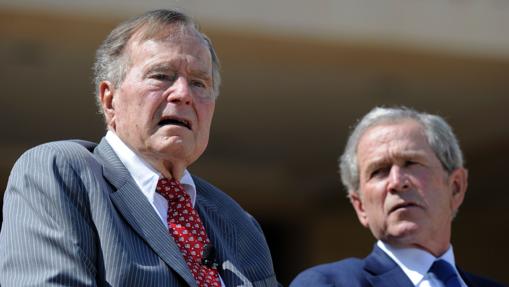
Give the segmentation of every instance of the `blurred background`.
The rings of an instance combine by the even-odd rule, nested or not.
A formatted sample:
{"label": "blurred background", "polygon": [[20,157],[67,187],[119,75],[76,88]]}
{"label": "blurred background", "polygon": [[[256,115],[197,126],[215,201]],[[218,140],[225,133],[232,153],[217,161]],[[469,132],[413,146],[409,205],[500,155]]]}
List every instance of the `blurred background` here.
{"label": "blurred background", "polygon": [[312,265],[353,256],[364,257],[370,252],[375,239],[358,222],[339,180],[336,158],[341,154],[350,127],[375,105],[405,105],[444,116],[454,128],[464,151],[470,178],[466,200],[454,225],[453,244],[459,265],[467,270],[495,278],[507,284],[509,280],[505,259],[509,256],[507,241],[509,228],[507,178],[509,135],[509,2],[504,0],[437,0],[433,1],[383,0],[374,1],[340,0],[293,1],[287,0],[227,1],[188,0],[184,1],[153,0],[137,1],[112,0],[0,0],[0,196],[5,188],[10,170],[17,157],[27,148],[47,141],[76,138],[99,141],[105,132],[102,121],[95,108],[91,69],[96,48],[114,26],[122,20],[147,10],[159,8],[178,8],[194,17],[214,42],[222,63],[223,87],[218,102],[208,150],[190,170],[222,188],[259,220],[268,238],[279,280],[286,286],[298,272]]}

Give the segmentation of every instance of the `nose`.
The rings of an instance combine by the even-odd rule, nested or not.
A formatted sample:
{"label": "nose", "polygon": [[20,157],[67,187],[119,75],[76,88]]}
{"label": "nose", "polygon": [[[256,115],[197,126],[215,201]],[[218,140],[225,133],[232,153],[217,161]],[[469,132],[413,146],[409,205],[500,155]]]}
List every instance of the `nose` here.
{"label": "nose", "polygon": [[192,99],[191,90],[188,82],[186,78],[185,77],[179,76],[174,82],[171,86],[170,89],[167,100],[170,102],[175,103],[182,103],[188,105],[192,103]]}
{"label": "nose", "polygon": [[388,187],[389,191],[394,192],[399,192],[408,190],[410,187],[410,181],[408,177],[401,167],[394,164],[391,168],[390,173],[388,179]]}

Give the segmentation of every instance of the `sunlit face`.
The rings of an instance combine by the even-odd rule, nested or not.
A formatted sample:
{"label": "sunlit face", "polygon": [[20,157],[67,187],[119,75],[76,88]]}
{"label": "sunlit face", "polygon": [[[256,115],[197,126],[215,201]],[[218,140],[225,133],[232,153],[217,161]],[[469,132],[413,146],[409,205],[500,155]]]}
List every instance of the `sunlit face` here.
{"label": "sunlit face", "polygon": [[[211,55],[203,40],[199,38],[194,30],[188,29],[183,34],[156,40],[139,41],[135,35],[126,49],[129,56],[129,67],[122,83],[116,88],[109,83],[102,85],[102,100],[109,129],[113,130],[124,142],[159,170],[172,170],[177,166],[185,168],[197,159],[204,151],[208,143],[209,133],[215,105],[213,90]],[[168,34],[175,30],[169,25]],[[107,99],[111,99],[109,107]]]}
{"label": "sunlit face", "polygon": [[436,255],[446,250],[449,244],[451,224],[454,213],[461,205],[466,188],[466,171],[461,167],[448,175],[428,143],[421,125],[413,120],[405,120],[397,123],[382,124],[369,128],[362,136],[359,142],[357,152],[360,179],[359,186],[359,193],[351,193],[351,199],[360,221],[364,226],[368,227],[376,238],[397,246],[422,248]]}

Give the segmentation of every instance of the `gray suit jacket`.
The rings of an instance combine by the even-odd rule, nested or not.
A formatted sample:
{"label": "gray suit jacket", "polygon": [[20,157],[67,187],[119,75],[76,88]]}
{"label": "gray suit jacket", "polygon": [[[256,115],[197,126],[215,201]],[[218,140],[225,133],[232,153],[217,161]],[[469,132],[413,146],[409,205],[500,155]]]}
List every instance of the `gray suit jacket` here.
{"label": "gray suit jacket", "polygon": [[[19,286],[197,286],[195,281],[173,239],[148,201],[104,138],[99,145],[80,141],[64,141],[45,144],[29,150],[18,159],[12,171],[4,197],[4,220],[0,236],[0,286]],[[212,243],[216,247],[221,277],[227,286],[277,286],[277,284],[268,247],[258,223],[232,199],[216,188],[198,177],[194,177],[197,190],[196,206]]]}

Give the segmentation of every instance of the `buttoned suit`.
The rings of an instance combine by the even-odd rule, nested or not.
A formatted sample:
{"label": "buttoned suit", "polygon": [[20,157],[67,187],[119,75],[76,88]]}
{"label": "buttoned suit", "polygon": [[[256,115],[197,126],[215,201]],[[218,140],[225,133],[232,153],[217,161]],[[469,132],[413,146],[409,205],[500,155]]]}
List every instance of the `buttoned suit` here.
{"label": "buttoned suit", "polygon": [[[363,259],[355,258],[350,258],[336,262],[315,266],[304,271],[297,276],[290,285],[290,287],[307,287],[311,286],[316,287],[334,286],[357,287],[414,287],[414,285],[399,266],[381,249],[376,244],[370,255]],[[468,286],[473,287],[499,287],[503,285],[492,281],[460,270],[460,275]]]}
{"label": "buttoned suit", "polygon": [[[196,283],[171,235],[109,144],[103,139],[99,145],[81,141],[64,141],[49,143],[33,148],[22,155],[13,168],[4,197],[4,220],[0,236],[0,285],[5,287],[30,285],[45,286],[59,285],[70,286],[196,286]],[[196,208],[203,222],[209,237],[217,252],[217,260],[220,267],[220,275],[227,286],[277,286],[269,250],[262,232],[257,222],[232,199],[212,185],[197,177],[193,177],[197,188]]]}

